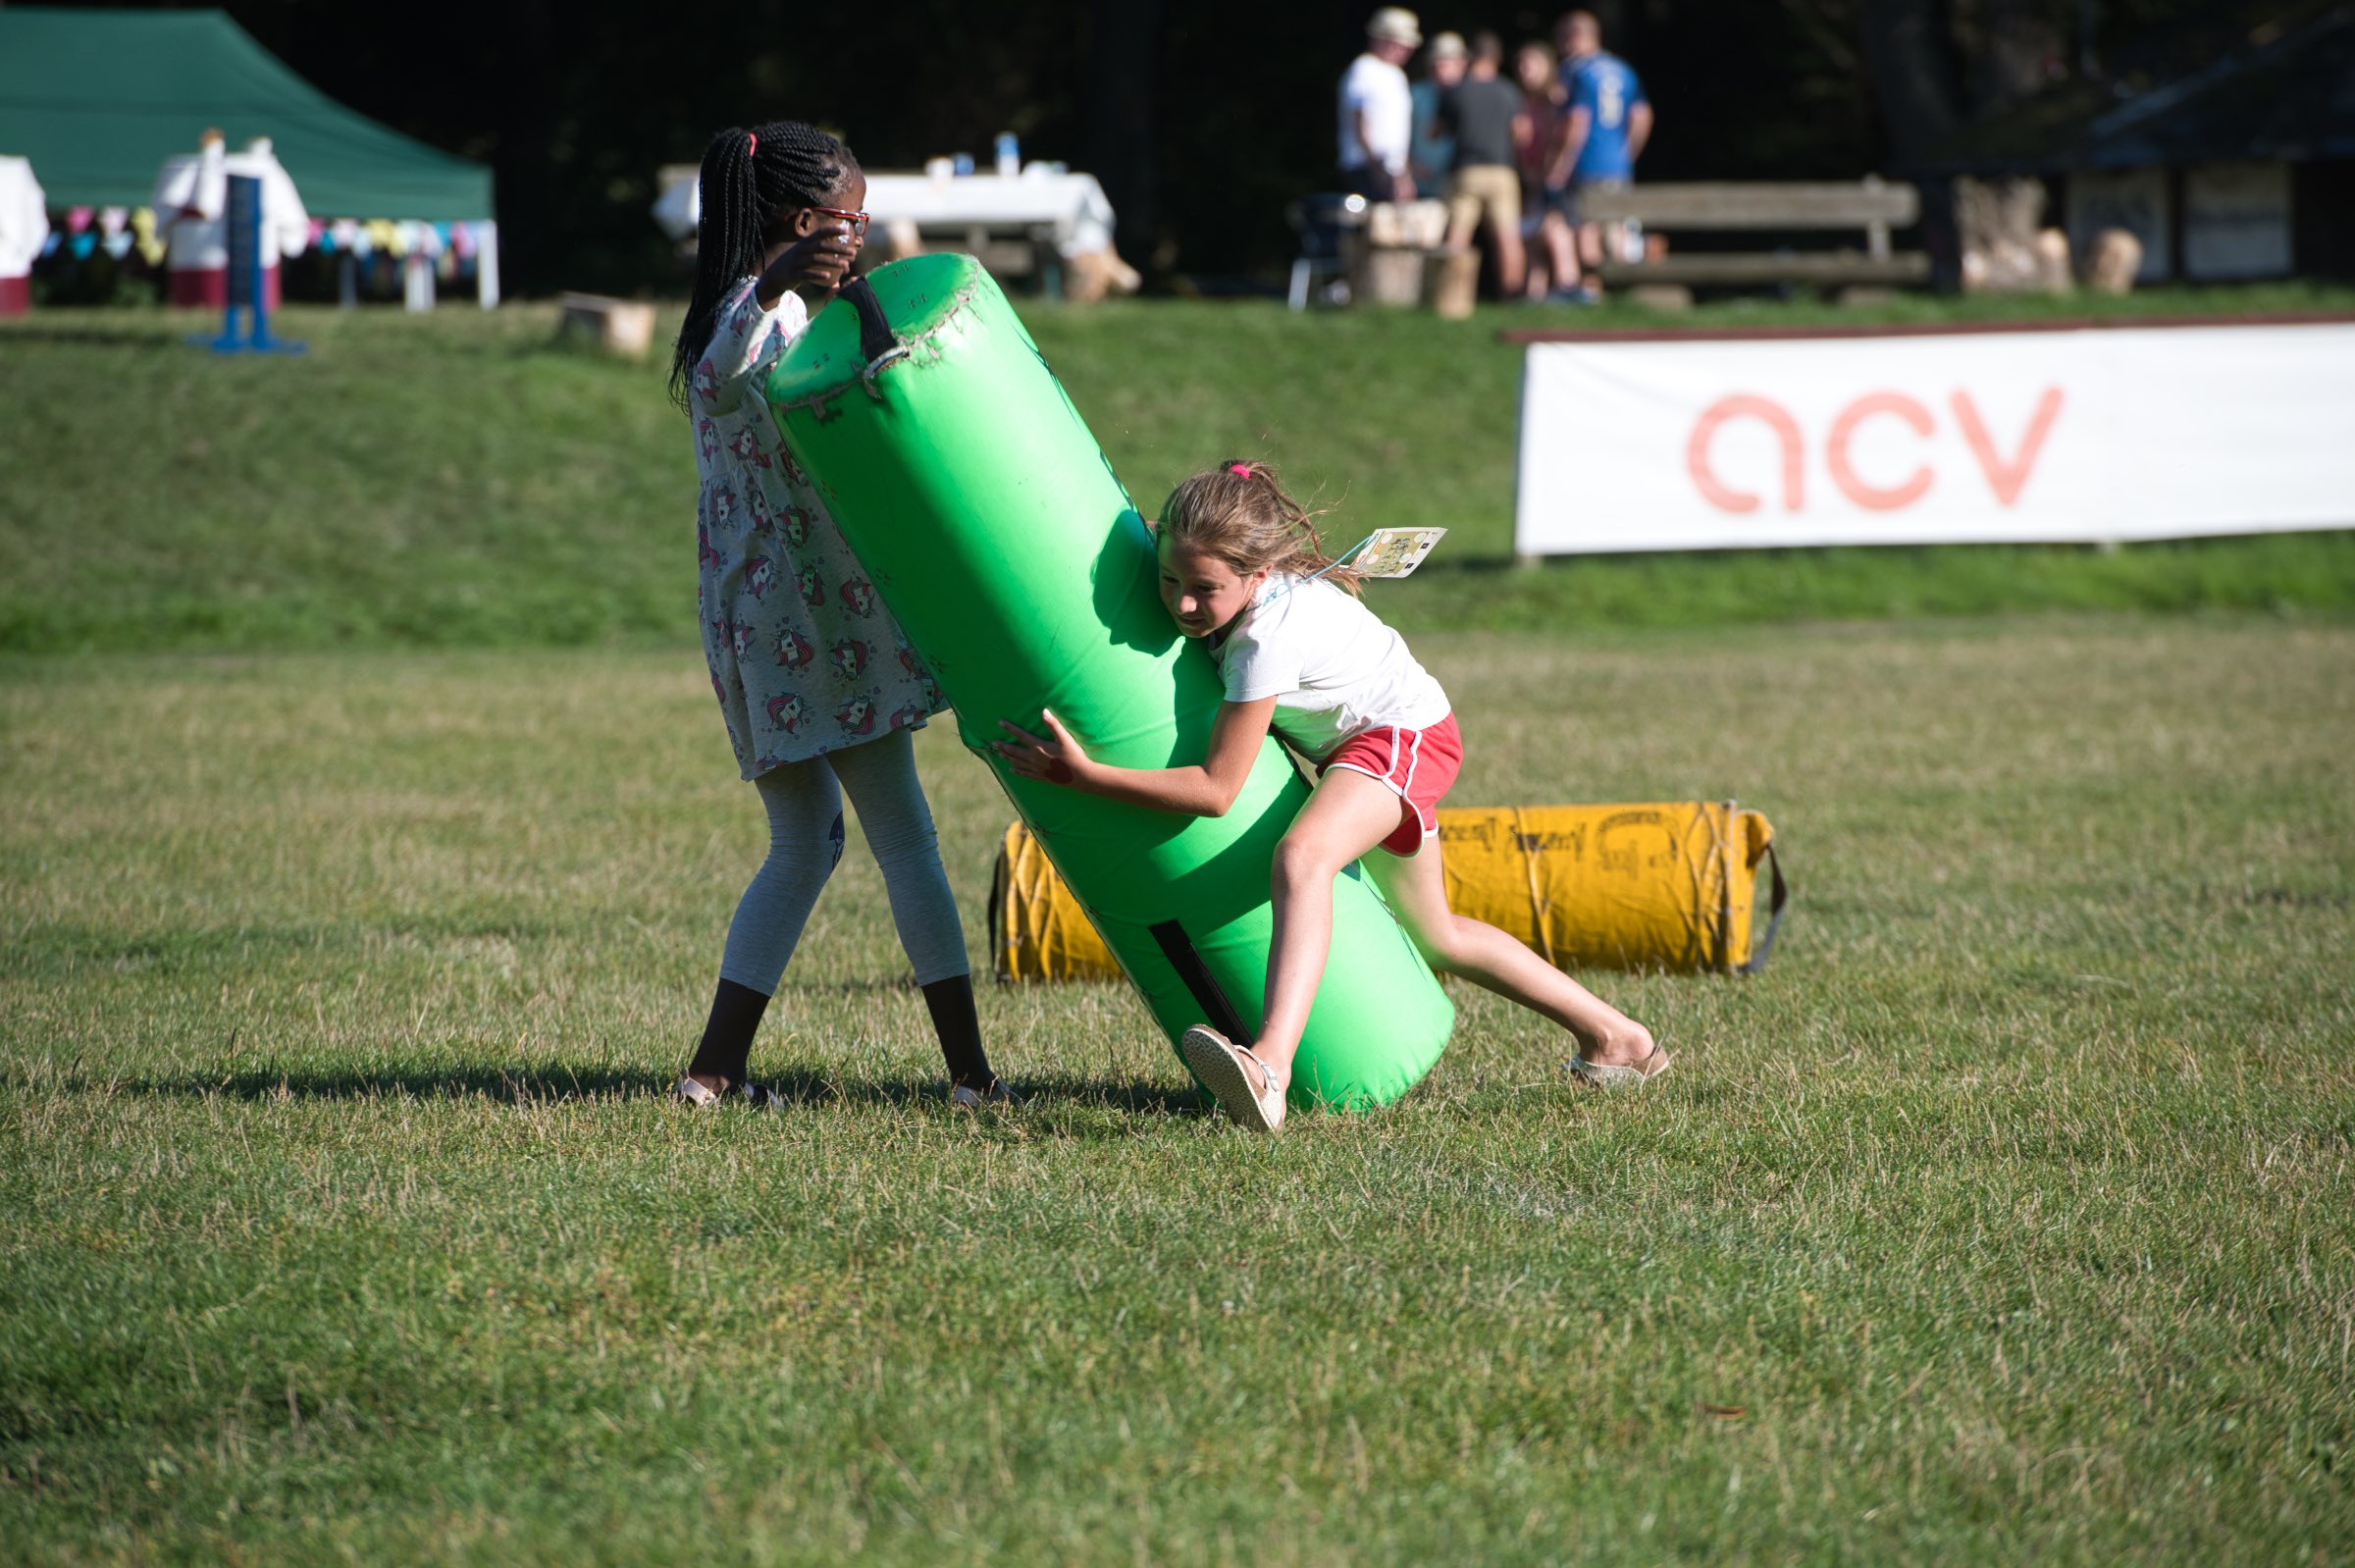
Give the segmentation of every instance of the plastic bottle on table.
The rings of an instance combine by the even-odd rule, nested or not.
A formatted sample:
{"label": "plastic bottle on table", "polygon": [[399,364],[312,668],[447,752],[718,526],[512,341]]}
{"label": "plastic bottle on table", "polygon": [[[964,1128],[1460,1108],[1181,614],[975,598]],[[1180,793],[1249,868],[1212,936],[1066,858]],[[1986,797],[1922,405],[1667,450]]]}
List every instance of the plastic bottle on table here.
{"label": "plastic bottle on table", "polygon": [[1013,178],[1020,174],[1020,166],[1019,142],[1013,131],[1002,131],[995,138],[995,155],[996,173],[1002,178]]}

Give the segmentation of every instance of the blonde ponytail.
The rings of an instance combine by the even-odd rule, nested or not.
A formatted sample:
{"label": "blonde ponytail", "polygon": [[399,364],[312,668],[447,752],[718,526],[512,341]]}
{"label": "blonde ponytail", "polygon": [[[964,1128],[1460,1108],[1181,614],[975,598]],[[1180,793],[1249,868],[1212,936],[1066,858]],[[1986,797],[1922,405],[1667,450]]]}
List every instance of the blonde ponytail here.
{"label": "blonde ponytail", "polygon": [[1264,569],[1304,577],[1324,570],[1326,579],[1355,595],[1359,590],[1359,574],[1348,566],[1334,566],[1315,520],[1326,513],[1306,508],[1284,491],[1272,465],[1244,459],[1230,459],[1181,481],[1164,503],[1160,525],[1163,536],[1209,553],[1243,575]]}

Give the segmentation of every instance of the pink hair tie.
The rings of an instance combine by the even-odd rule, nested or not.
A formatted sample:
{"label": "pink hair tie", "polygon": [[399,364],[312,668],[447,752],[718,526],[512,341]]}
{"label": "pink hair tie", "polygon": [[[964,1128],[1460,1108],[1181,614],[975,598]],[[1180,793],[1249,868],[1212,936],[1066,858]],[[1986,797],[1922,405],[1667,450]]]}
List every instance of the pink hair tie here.
{"label": "pink hair tie", "polygon": [[1252,475],[1251,465],[1247,463],[1236,463],[1230,466],[1230,473],[1235,477],[1248,480]]}
{"label": "pink hair tie", "polygon": [[758,143],[757,133],[748,131],[748,158],[757,155]]}

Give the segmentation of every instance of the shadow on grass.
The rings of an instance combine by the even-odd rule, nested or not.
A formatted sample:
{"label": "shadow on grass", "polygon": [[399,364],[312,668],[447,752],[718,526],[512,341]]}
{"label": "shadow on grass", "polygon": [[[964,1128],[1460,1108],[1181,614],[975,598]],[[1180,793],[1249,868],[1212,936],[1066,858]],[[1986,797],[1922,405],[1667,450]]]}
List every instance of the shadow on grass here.
{"label": "shadow on grass", "polygon": [[[69,1085],[73,1090],[151,1098],[224,1098],[246,1101],[489,1100],[521,1105],[670,1096],[672,1078],[608,1068],[578,1069],[557,1064],[530,1069],[505,1069],[486,1066],[316,1071],[260,1068],[225,1072],[113,1079],[82,1077]],[[931,1077],[900,1080],[844,1079],[812,1069],[791,1068],[758,1076],[791,1108],[834,1104],[906,1106],[946,1103],[949,1091],[945,1080]],[[1164,1085],[1146,1079],[1022,1078],[1017,1089],[1030,1105],[1086,1106],[1143,1115],[1179,1114],[1199,1108],[1193,1087]]]}
{"label": "shadow on grass", "polygon": [[[187,335],[184,322],[159,323],[153,331],[81,327],[11,326],[0,338],[0,341],[93,346],[110,346],[160,349],[182,347]],[[192,312],[186,320],[195,321],[199,317]]]}

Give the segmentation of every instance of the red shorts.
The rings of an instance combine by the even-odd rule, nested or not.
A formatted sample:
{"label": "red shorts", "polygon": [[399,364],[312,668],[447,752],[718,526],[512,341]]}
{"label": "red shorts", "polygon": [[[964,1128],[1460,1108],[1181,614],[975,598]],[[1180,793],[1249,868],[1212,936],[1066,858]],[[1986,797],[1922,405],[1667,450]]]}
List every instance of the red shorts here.
{"label": "red shorts", "polygon": [[1399,795],[1401,802],[1400,824],[1380,846],[1393,855],[1405,857],[1418,853],[1426,837],[1437,830],[1436,807],[1456,780],[1462,761],[1462,744],[1453,713],[1422,731],[1386,725],[1345,739],[1319,767],[1320,774],[1339,767],[1361,772],[1380,781]]}

